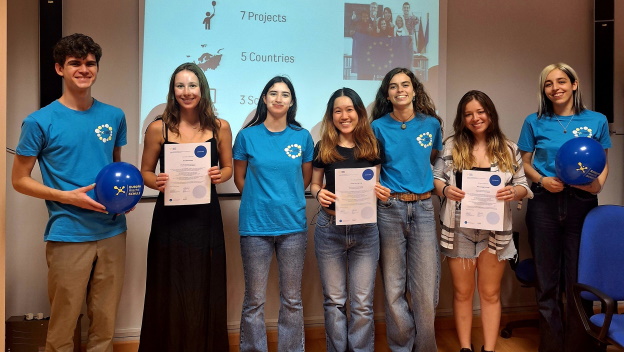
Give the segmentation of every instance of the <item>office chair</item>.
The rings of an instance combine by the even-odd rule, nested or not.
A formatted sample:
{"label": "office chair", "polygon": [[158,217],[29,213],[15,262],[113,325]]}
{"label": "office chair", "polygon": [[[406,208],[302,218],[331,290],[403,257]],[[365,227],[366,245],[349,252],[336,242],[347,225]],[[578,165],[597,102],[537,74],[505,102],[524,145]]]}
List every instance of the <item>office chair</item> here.
{"label": "office chair", "polygon": [[[534,287],[536,282],[535,264],[533,258],[529,258],[521,261],[509,260],[510,265],[522,287]],[[539,323],[539,319],[527,319],[523,320],[513,321],[507,323],[500,333],[500,336],[506,339],[511,338],[513,329],[529,327],[538,327]],[[518,253],[520,253],[519,236],[519,232],[513,232],[513,241]]]}
{"label": "office chair", "polygon": [[[577,311],[588,334],[593,337],[603,349],[608,345],[615,345],[624,351],[624,314],[618,314],[618,301],[624,301],[624,207],[617,205],[604,205],[591,210],[586,217],[582,231],[579,256],[578,283],[573,285],[573,297]],[[600,301],[601,307],[601,313],[586,312],[582,304],[582,300]]]}

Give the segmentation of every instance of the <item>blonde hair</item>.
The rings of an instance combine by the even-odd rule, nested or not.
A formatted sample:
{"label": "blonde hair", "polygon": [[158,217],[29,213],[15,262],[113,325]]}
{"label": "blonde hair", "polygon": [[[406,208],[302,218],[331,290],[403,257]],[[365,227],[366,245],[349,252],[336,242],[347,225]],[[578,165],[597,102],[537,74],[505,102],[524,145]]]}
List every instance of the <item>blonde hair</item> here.
{"label": "blonde hair", "polygon": [[500,129],[498,115],[495,107],[491,99],[484,92],[473,90],[466,93],[461,99],[458,105],[455,119],[453,123],[454,135],[448,138],[453,138],[454,144],[452,152],[453,162],[455,170],[470,170],[474,166],[475,162],[472,152],[475,142],[474,135],[467,127],[465,122],[464,113],[465,108],[468,103],[474,100],[478,101],[485,111],[490,121],[490,123],[486,131],[487,153],[491,163],[497,163],[500,171],[513,173],[518,166],[508,143],[508,140]]}
{"label": "blonde hair", "polygon": [[547,66],[541,71],[539,79],[538,102],[539,103],[537,115],[539,119],[543,116],[553,116],[554,112],[552,103],[545,94],[544,89],[545,82],[547,77],[553,70],[558,69],[562,71],[569,79],[572,84],[577,83],[577,88],[572,92],[573,96],[573,106],[574,114],[579,114],[586,109],[585,105],[583,104],[580,84],[578,76],[572,67],[564,63],[559,63],[551,64]]}

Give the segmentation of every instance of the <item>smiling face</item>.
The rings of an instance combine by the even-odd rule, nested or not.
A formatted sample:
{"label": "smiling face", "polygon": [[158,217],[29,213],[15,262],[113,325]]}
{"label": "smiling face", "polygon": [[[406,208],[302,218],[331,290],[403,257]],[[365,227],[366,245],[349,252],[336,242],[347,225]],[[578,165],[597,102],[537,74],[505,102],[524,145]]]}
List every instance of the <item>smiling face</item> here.
{"label": "smiling face", "polygon": [[263,97],[263,101],[267,106],[267,114],[274,118],[285,117],[289,109],[292,104],[292,97],[291,92],[286,83],[282,82],[278,82],[271,86],[267,92]]}
{"label": "smiling face", "polygon": [[390,9],[388,8],[384,8],[383,15],[385,20],[389,22],[393,21],[392,20],[392,14]]}
{"label": "smiling face", "polygon": [[201,92],[198,78],[193,72],[186,70],[178,72],[175,76],[174,87],[175,97],[181,110],[192,110],[197,107],[201,98]]}
{"label": "smiling face", "polygon": [[572,82],[570,78],[564,72],[559,69],[554,69],[548,74],[544,83],[544,93],[548,99],[552,102],[554,106],[565,107],[572,107],[573,103],[573,94],[578,86],[577,82]]}
{"label": "smiling face", "polygon": [[397,28],[401,29],[404,25],[404,21],[402,17],[401,16],[397,16],[396,20],[396,24]]}
{"label": "smiling face", "polygon": [[404,3],[402,7],[403,13],[404,15],[408,15],[410,10],[410,5],[406,3],[405,4]]}
{"label": "smiling face", "polygon": [[481,103],[475,99],[473,99],[465,105],[464,110],[464,123],[467,129],[471,131],[475,136],[479,136],[484,135],[491,123],[490,118]]}
{"label": "smiling face", "polygon": [[378,10],[378,6],[376,2],[374,2],[370,4],[369,10],[370,16],[372,19],[376,19],[377,17]]}
{"label": "smiling face", "polygon": [[333,123],[337,130],[341,135],[346,136],[352,133],[357,125],[359,117],[355,108],[353,102],[349,97],[345,96],[341,96],[335,99],[332,113]]}
{"label": "smiling face", "polygon": [[80,90],[89,89],[96,81],[99,68],[95,57],[93,54],[89,54],[84,58],[78,58],[71,56],[67,56],[65,62],[62,66],[57,63],[55,66],[56,71],[63,79],[65,88],[71,90]]}
{"label": "smiling face", "polygon": [[388,93],[387,99],[392,103],[393,107],[405,107],[412,104],[412,102],[415,96],[414,88],[411,81],[410,77],[406,74],[401,72],[393,76],[389,83]]}

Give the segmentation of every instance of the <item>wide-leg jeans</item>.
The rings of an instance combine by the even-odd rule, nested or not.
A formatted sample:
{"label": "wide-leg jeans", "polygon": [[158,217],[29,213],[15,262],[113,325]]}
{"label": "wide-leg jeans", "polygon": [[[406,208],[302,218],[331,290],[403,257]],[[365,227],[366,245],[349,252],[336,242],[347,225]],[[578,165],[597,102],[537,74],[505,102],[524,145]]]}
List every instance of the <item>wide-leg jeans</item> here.
{"label": "wide-leg jeans", "polygon": [[245,283],[245,292],[242,311],[240,331],[240,351],[267,351],[267,345],[266,328],[264,316],[264,308],[270,263],[275,251],[279,271],[280,305],[278,321],[278,350],[291,352],[298,351],[304,351],[304,324],[301,294],[301,283],[307,240],[307,232],[301,232],[276,236],[241,236],[240,241]]}
{"label": "wide-leg jeans", "polygon": [[378,201],[378,224],[380,235],[380,262],[385,294],[385,309],[388,344],[392,351],[419,352],[437,351],[434,326],[435,312],[439,296],[440,264],[440,255],[433,204],[431,199],[409,202],[405,202],[391,197],[387,202]]}
{"label": "wide-leg jeans", "polygon": [[[315,230],[315,250],[323,288],[325,325],[327,346],[327,352],[362,351],[374,351],[374,328],[373,301],[376,271],[379,257],[379,233],[376,223],[352,225],[336,225],[335,217],[321,210],[318,215]],[[349,301],[349,320],[346,313],[347,297]]]}

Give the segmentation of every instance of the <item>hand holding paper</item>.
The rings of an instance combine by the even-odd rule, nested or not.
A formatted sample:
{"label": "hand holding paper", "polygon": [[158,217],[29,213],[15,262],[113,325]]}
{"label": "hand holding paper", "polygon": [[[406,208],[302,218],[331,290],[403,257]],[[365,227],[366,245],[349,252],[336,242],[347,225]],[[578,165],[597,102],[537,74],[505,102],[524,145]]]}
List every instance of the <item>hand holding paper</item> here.
{"label": "hand holding paper", "polygon": [[461,204],[461,227],[497,231],[503,231],[504,207],[504,201],[497,199],[496,194],[501,187],[503,174],[499,172],[464,170],[462,173],[462,189],[466,194]]}

